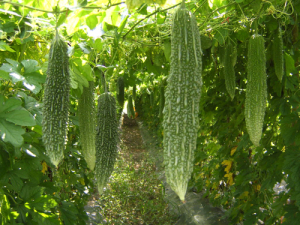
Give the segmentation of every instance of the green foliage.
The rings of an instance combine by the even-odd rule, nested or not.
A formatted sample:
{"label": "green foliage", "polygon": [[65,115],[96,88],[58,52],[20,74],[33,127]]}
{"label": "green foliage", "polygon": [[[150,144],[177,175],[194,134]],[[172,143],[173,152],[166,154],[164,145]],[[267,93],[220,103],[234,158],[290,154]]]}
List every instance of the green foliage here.
{"label": "green foliage", "polygon": [[171,40],[171,64],[170,73],[167,80],[167,87],[165,93],[165,102],[163,126],[164,128],[164,156],[165,172],[167,181],[182,201],[184,201],[187,188],[188,181],[193,170],[194,152],[196,145],[197,133],[199,126],[198,118],[200,97],[202,81],[201,73],[202,71],[201,47],[200,36],[195,17],[182,5],[175,13],[173,17]]}
{"label": "green foliage", "polygon": [[67,130],[69,111],[69,95],[70,87],[69,64],[69,59],[67,53],[67,45],[60,37],[57,32],[51,44],[49,55],[49,59],[46,84],[45,85],[43,113],[43,141],[45,145],[47,154],[50,158],[52,163],[57,166],[63,158],[63,153],[67,136]]}
{"label": "green foliage", "polygon": [[36,125],[36,121],[34,119],[33,115],[22,106],[22,100],[19,98],[10,97],[5,101],[4,95],[0,95],[0,105],[2,106],[0,110],[0,133],[2,138],[4,142],[9,142],[15,146],[19,147],[23,144],[24,140],[22,135],[25,134],[25,130],[20,126],[28,126],[32,127],[32,126]]}
{"label": "green foliage", "polygon": [[82,152],[85,159],[89,168],[93,170],[95,166],[95,133],[96,129],[95,122],[95,112],[94,89],[94,83],[95,82],[91,81],[89,83],[89,87],[85,87],[83,88],[83,92],[81,96],[78,101],[78,115],[80,135],[80,139],[82,148]]}
{"label": "green foliage", "polygon": [[116,160],[118,147],[118,141],[119,137],[118,132],[118,123],[116,115],[116,103],[115,99],[111,94],[106,92],[100,95],[98,99],[98,107],[96,119],[96,160],[95,173],[98,191],[101,194],[108,181],[109,178],[114,168],[114,164]]}
{"label": "green foliage", "polygon": [[264,39],[262,36],[255,34],[250,38],[248,48],[248,54],[247,77],[247,85],[245,107],[245,116],[247,131],[249,133],[250,139],[255,146],[259,146],[260,138],[261,140],[263,126],[266,107],[267,93],[267,85],[266,81],[267,77],[266,70],[266,61],[265,54]]}
{"label": "green foliage", "polygon": [[[115,79],[114,69],[118,68],[118,76],[124,77],[125,89],[136,84],[140,87],[134,104],[140,118],[162,140],[165,133],[162,126],[162,120],[159,116],[158,85],[169,73],[171,56],[170,26],[171,20],[170,14],[176,5],[167,4],[159,8],[155,8],[151,5],[145,5],[130,12],[130,16],[124,16],[127,11],[126,5],[113,1],[108,5],[102,1],[97,4],[85,1],[76,5],[70,2],[67,9],[64,1],[42,1],[28,1],[21,6],[15,1],[8,1],[0,4],[5,10],[0,15],[0,93],[2,105],[13,104],[15,109],[0,112],[0,121],[1,139],[5,141],[5,150],[0,150],[0,204],[6,206],[1,208],[0,223],[4,220],[4,224],[60,224],[85,224],[86,216],[83,208],[93,189],[93,174],[89,173],[86,162],[77,150],[79,133],[78,120],[76,116],[77,101],[83,90],[93,78],[90,68],[95,67],[101,72],[95,73],[96,83],[100,83],[102,72],[110,82]],[[298,1],[271,1],[267,2],[246,0],[226,1],[188,1],[185,6],[195,15],[201,34],[201,44],[203,52],[203,84],[201,96],[199,121],[201,129],[198,133],[193,172],[188,189],[203,190],[212,203],[225,209],[232,224],[242,223],[247,224],[263,223],[268,224],[296,224],[299,220],[298,154],[299,144],[299,65],[299,17],[300,9]],[[43,85],[46,79],[48,45],[53,36],[54,26],[59,26],[61,33],[72,45],[69,49],[71,85],[70,118],[68,137],[69,141],[62,164],[55,170],[43,165],[52,165],[41,142],[42,135],[41,116]],[[268,96],[260,143],[260,147],[254,147],[248,135],[245,120],[245,107],[247,79],[247,46],[252,32],[258,28],[265,40]],[[237,45],[233,54],[238,56],[235,65],[235,98],[230,100],[224,81],[225,75],[223,70],[219,70],[218,62],[222,57],[219,53],[219,47],[225,47],[228,40]],[[274,61],[274,46],[279,27],[283,29],[281,33],[283,48],[284,75],[281,83],[278,79],[275,66],[282,66]],[[288,192],[274,193],[273,186],[282,180],[288,183]],[[102,22],[104,34],[100,37],[87,28],[98,27]],[[95,92],[99,95],[105,91],[101,86],[96,85]],[[145,205],[144,210],[158,205],[150,202],[149,207]],[[150,93],[153,93],[153,105],[150,104]],[[52,8],[58,16],[53,16]]]}

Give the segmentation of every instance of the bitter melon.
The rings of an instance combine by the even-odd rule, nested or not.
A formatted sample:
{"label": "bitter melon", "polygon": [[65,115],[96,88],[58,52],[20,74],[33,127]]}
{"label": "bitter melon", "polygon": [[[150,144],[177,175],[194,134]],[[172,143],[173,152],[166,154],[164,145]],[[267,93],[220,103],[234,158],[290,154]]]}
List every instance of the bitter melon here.
{"label": "bitter melon", "polygon": [[78,113],[79,123],[80,139],[82,148],[82,152],[85,159],[89,168],[94,171],[95,163],[95,121],[95,114],[94,91],[94,83],[93,81],[89,81],[89,87],[85,87],[83,88],[83,92],[81,96],[78,101]]}
{"label": "bitter melon", "polygon": [[281,28],[279,27],[278,33],[276,33],[273,43],[272,49],[273,53],[273,59],[275,71],[275,73],[281,83],[284,72],[284,65],[283,46],[283,42],[281,32]]}
{"label": "bitter melon", "polygon": [[121,107],[122,108],[123,108],[124,102],[124,78],[122,77],[118,77],[117,82],[117,98],[118,102]]}
{"label": "bitter melon", "polygon": [[67,53],[67,46],[56,30],[56,34],[51,44],[49,55],[49,59],[44,93],[43,106],[43,113],[42,128],[43,134],[42,138],[46,149],[46,152],[53,164],[57,166],[64,156],[63,152],[65,148],[65,144],[67,140],[67,132],[69,108],[70,75],[69,74],[69,59]]}
{"label": "bitter melon", "polygon": [[248,50],[247,77],[246,95],[245,106],[245,115],[246,127],[250,137],[250,139],[255,146],[258,146],[262,135],[263,124],[266,107],[267,93],[267,85],[266,81],[267,77],[266,70],[266,61],[265,52],[264,39],[261,35],[255,34],[249,39]]}
{"label": "bitter melon", "polygon": [[132,97],[134,101],[135,99],[136,101],[136,83],[133,87]]}
{"label": "bitter melon", "polygon": [[132,96],[129,96],[128,98],[127,109],[127,113],[129,118],[134,118],[135,116],[134,108],[133,107],[133,103]]}
{"label": "bitter melon", "polygon": [[96,159],[95,172],[97,183],[98,190],[101,195],[105,186],[113,170],[117,155],[118,143],[119,138],[118,131],[118,123],[116,113],[116,102],[114,97],[109,93],[107,92],[100,95],[98,99],[98,109],[96,118],[96,143],[95,141],[96,149]]}
{"label": "bitter melon", "polygon": [[200,35],[196,20],[193,14],[185,8],[184,2],[176,11],[172,19],[171,42],[171,56],[170,73],[167,79],[168,84],[165,93],[165,106],[163,112],[164,116],[163,120],[164,134],[163,144],[164,146],[164,157],[165,171],[167,182],[183,202],[185,200],[185,196],[189,179],[193,170],[194,152],[196,148],[196,143],[199,126],[198,118],[200,98],[202,83],[202,55]]}
{"label": "bitter melon", "polygon": [[224,71],[225,83],[227,91],[229,94],[232,100],[233,100],[235,93],[236,82],[235,81],[235,76],[234,63],[233,61],[235,60],[233,55],[234,51],[233,45],[229,42],[226,46],[225,50],[224,65]]}

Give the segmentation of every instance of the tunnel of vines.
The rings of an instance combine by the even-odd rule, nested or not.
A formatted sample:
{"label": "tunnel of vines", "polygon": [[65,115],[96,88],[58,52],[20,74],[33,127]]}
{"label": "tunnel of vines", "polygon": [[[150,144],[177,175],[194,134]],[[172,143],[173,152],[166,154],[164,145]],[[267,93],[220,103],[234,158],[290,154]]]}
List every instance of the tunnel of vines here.
{"label": "tunnel of vines", "polygon": [[[174,193],[175,198],[183,205],[187,202],[187,193],[198,193],[212,205],[221,209],[229,224],[300,224],[300,74],[299,27],[300,1],[286,0],[47,0],[0,0],[0,223],[4,225],[23,224],[88,224],[89,219],[85,208],[92,198],[103,204],[101,210],[110,211],[108,198],[117,193],[123,196],[120,204],[127,204],[128,199],[138,195],[134,190],[148,179],[150,191],[163,197],[167,185]],[[130,196],[123,194],[134,178],[125,180],[121,168],[127,168],[125,140],[136,134],[124,125],[129,121],[142,127],[154,137],[162,161],[161,170],[166,182],[157,184],[147,173],[149,168],[156,168],[146,158],[143,163],[135,158],[137,152],[128,152],[128,157],[139,162],[133,171],[145,163],[143,178],[129,189]],[[163,221],[160,213],[168,214],[164,201],[151,197],[139,211],[143,215],[149,214],[150,220],[122,217],[123,224],[175,224],[176,220],[172,222]],[[125,186],[109,183],[117,179],[121,180]],[[113,220],[111,216],[105,224],[122,224]]]}

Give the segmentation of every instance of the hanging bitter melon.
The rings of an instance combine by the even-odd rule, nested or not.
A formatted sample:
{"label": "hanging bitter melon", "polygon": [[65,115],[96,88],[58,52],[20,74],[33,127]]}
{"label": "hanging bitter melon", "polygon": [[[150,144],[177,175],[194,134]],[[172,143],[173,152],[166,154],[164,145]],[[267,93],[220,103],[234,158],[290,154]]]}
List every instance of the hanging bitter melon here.
{"label": "hanging bitter melon", "polygon": [[122,77],[118,77],[117,82],[117,98],[118,102],[121,107],[122,108],[123,108],[124,102],[124,78]]}
{"label": "hanging bitter melon", "polygon": [[96,143],[95,141],[96,149],[96,159],[95,172],[97,183],[98,190],[101,195],[105,186],[113,170],[117,155],[119,135],[118,137],[118,124],[116,112],[116,102],[114,97],[109,93],[107,92],[100,95],[98,99],[98,109],[96,117]]}
{"label": "hanging bitter melon", "polygon": [[163,112],[164,116],[163,120],[164,134],[163,145],[164,143],[164,157],[165,171],[167,182],[183,202],[185,200],[185,196],[189,179],[193,170],[194,152],[196,148],[196,143],[199,126],[199,121],[198,117],[200,98],[202,83],[202,55],[200,35],[196,20],[193,14],[185,8],[184,2],[179,9],[175,13],[172,20],[171,41],[171,56],[170,73],[167,80],[168,84],[165,91],[165,106]]}
{"label": "hanging bitter melon", "polygon": [[267,95],[267,86],[266,61],[265,52],[264,39],[261,35],[255,34],[249,39],[248,50],[247,78],[246,94],[245,107],[245,115],[246,127],[250,137],[250,139],[255,146],[258,146],[262,135],[263,124],[266,107]]}
{"label": "hanging bitter melon", "polygon": [[69,108],[70,75],[69,74],[69,59],[67,53],[67,46],[56,30],[56,34],[51,44],[49,55],[49,59],[44,93],[43,106],[43,114],[42,127],[43,135],[42,137],[46,150],[47,155],[56,167],[63,158],[64,154],[65,144],[67,140],[67,132]]}
{"label": "hanging bitter melon", "polygon": [[284,64],[283,47],[283,43],[281,31],[281,29],[279,26],[278,33],[275,34],[275,37],[273,41],[272,52],[273,50],[273,59],[275,71],[275,73],[281,83],[284,72]]}
{"label": "hanging bitter melon", "polygon": [[135,114],[133,106],[133,101],[132,96],[130,96],[128,97],[127,110],[127,114],[129,118],[134,118],[135,116]]}
{"label": "hanging bitter melon", "polygon": [[231,100],[233,100],[235,93],[235,89],[236,85],[235,78],[234,61],[236,57],[233,55],[234,51],[234,48],[230,41],[229,42],[225,48],[224,67],[224,71],[225,83],[227,91],[229,94],[231,98]]}
{"label": "hanging bitter melon", "polygon": [[83,92],[81,96],[78,101],[78,113],[79,123],[80,139],[82,148],[82,152],[85,159],[89,168],[94,171],[95,163],[95,126],[95,113],[94,90],[94,81],[89,81],[89,87],[85,87],[83,88]]}

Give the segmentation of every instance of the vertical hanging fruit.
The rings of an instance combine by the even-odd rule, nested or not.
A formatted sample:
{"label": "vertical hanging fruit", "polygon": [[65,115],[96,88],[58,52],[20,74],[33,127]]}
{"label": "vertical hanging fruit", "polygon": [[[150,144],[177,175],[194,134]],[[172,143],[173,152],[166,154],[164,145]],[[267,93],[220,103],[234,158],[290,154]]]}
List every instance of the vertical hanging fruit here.
{"label": "vertical hanging fruit", "polygon": [[128,99],[127,110],[127,114],[129,118],[134,118],[135,116],[134,108],[133,107],[133,103],[132,96],[129,96]]}
{"label": "vertical hanging fruit", "polygon": [[164,156],[165,172],[167,181],[170,186],[176,193],[182,201],[184,201],[189,179],[193,170],[194,152],[196,148],[196,143],[199,124],[198,118],[202,81],[202,56],[200,35],[194,15],[186,9],[184,3],[175,13],[172,20],[171,43],[171,62],[170,73],[167,80],[168,84],[165,91],[165,106],[163,112],[164,116],[163,120],[164,134]]}
{"label": "vertical hanging fruit", "polygon": [[229,94],[231,98],[231,100],[233,100],[235,93],[235,89],[236,85],[235,78],[234,61],[236,60],[236,56],[234,56],[234,48],[230,41],[229,42],[225,48],[224,67],[224,71],[225,83],[227,91]]}
{"label": "vertical hanging fruit", "polygon": [[82,148],[82,152],[85,159],[89,168],[93,170],[95,166],[95,114],[94,91],[94,81],[89,81],[89,87],[85,87],[83,88],[83,92],[81,96],[78,101],[78,113],[79,123],[80,139]]}
{"label": "vertical hanging fruit", "polygon": [[123,108],[124,102],[124,78],[122,77],[118,77],[117,82],[117,98],[118,102],[121,107],[122,108]]}
{"label": "vertical hanging fruit", "polygon": [[135,102],[136,99],[136,83],[133,87],[132,97]]}
{"label": "vertical hanging fruit", "polygon": [[272,49],[273,55],[273,59],[275,71],[275,73],[281,83],[284,72],[284,65],[283,46],[283,42],[282,38],[281,29],[279,26],[278,33],[276,31],[275,37],[273,43]]}
{"label": "vertical hanging fruit", "polygon": [[47,154],[54,165],[57,166],[63,158],[63,153],[67,139],[67,129],[68,123],[69,103],[70,80],[69,71],[69,59],[67,53],[67,46],[56,30],[56,34],[51,44],[49,55],[49,59],[44,93],[43,106],[43,122],[42,120],[43,140]]}
{"label": "vertical hanging fruit", "polygon": [[115,161],[117,156],[118,134],[118,125],[116,113],[116,102],[114,97],[109,93],[107,92],[100,95],[98,101],[98,107],[96,124],[96,160],[95,171],[97,183],[98,190],[101,195],[105,186],[113,170]]}
{"label": "vertical hanging fruit", "polygon": [[245,108],[245,113],[246,127],[250,137],[250,139],[255,146],[258,146],[262,135],[263,124],[266,107],[267,93],[267,85],[266,81],[267,77],[266,70],[266,61],[265,52],[264,39],[261,35],[255,34],[249,39],[248,52],[247,79],[246,93]]}

